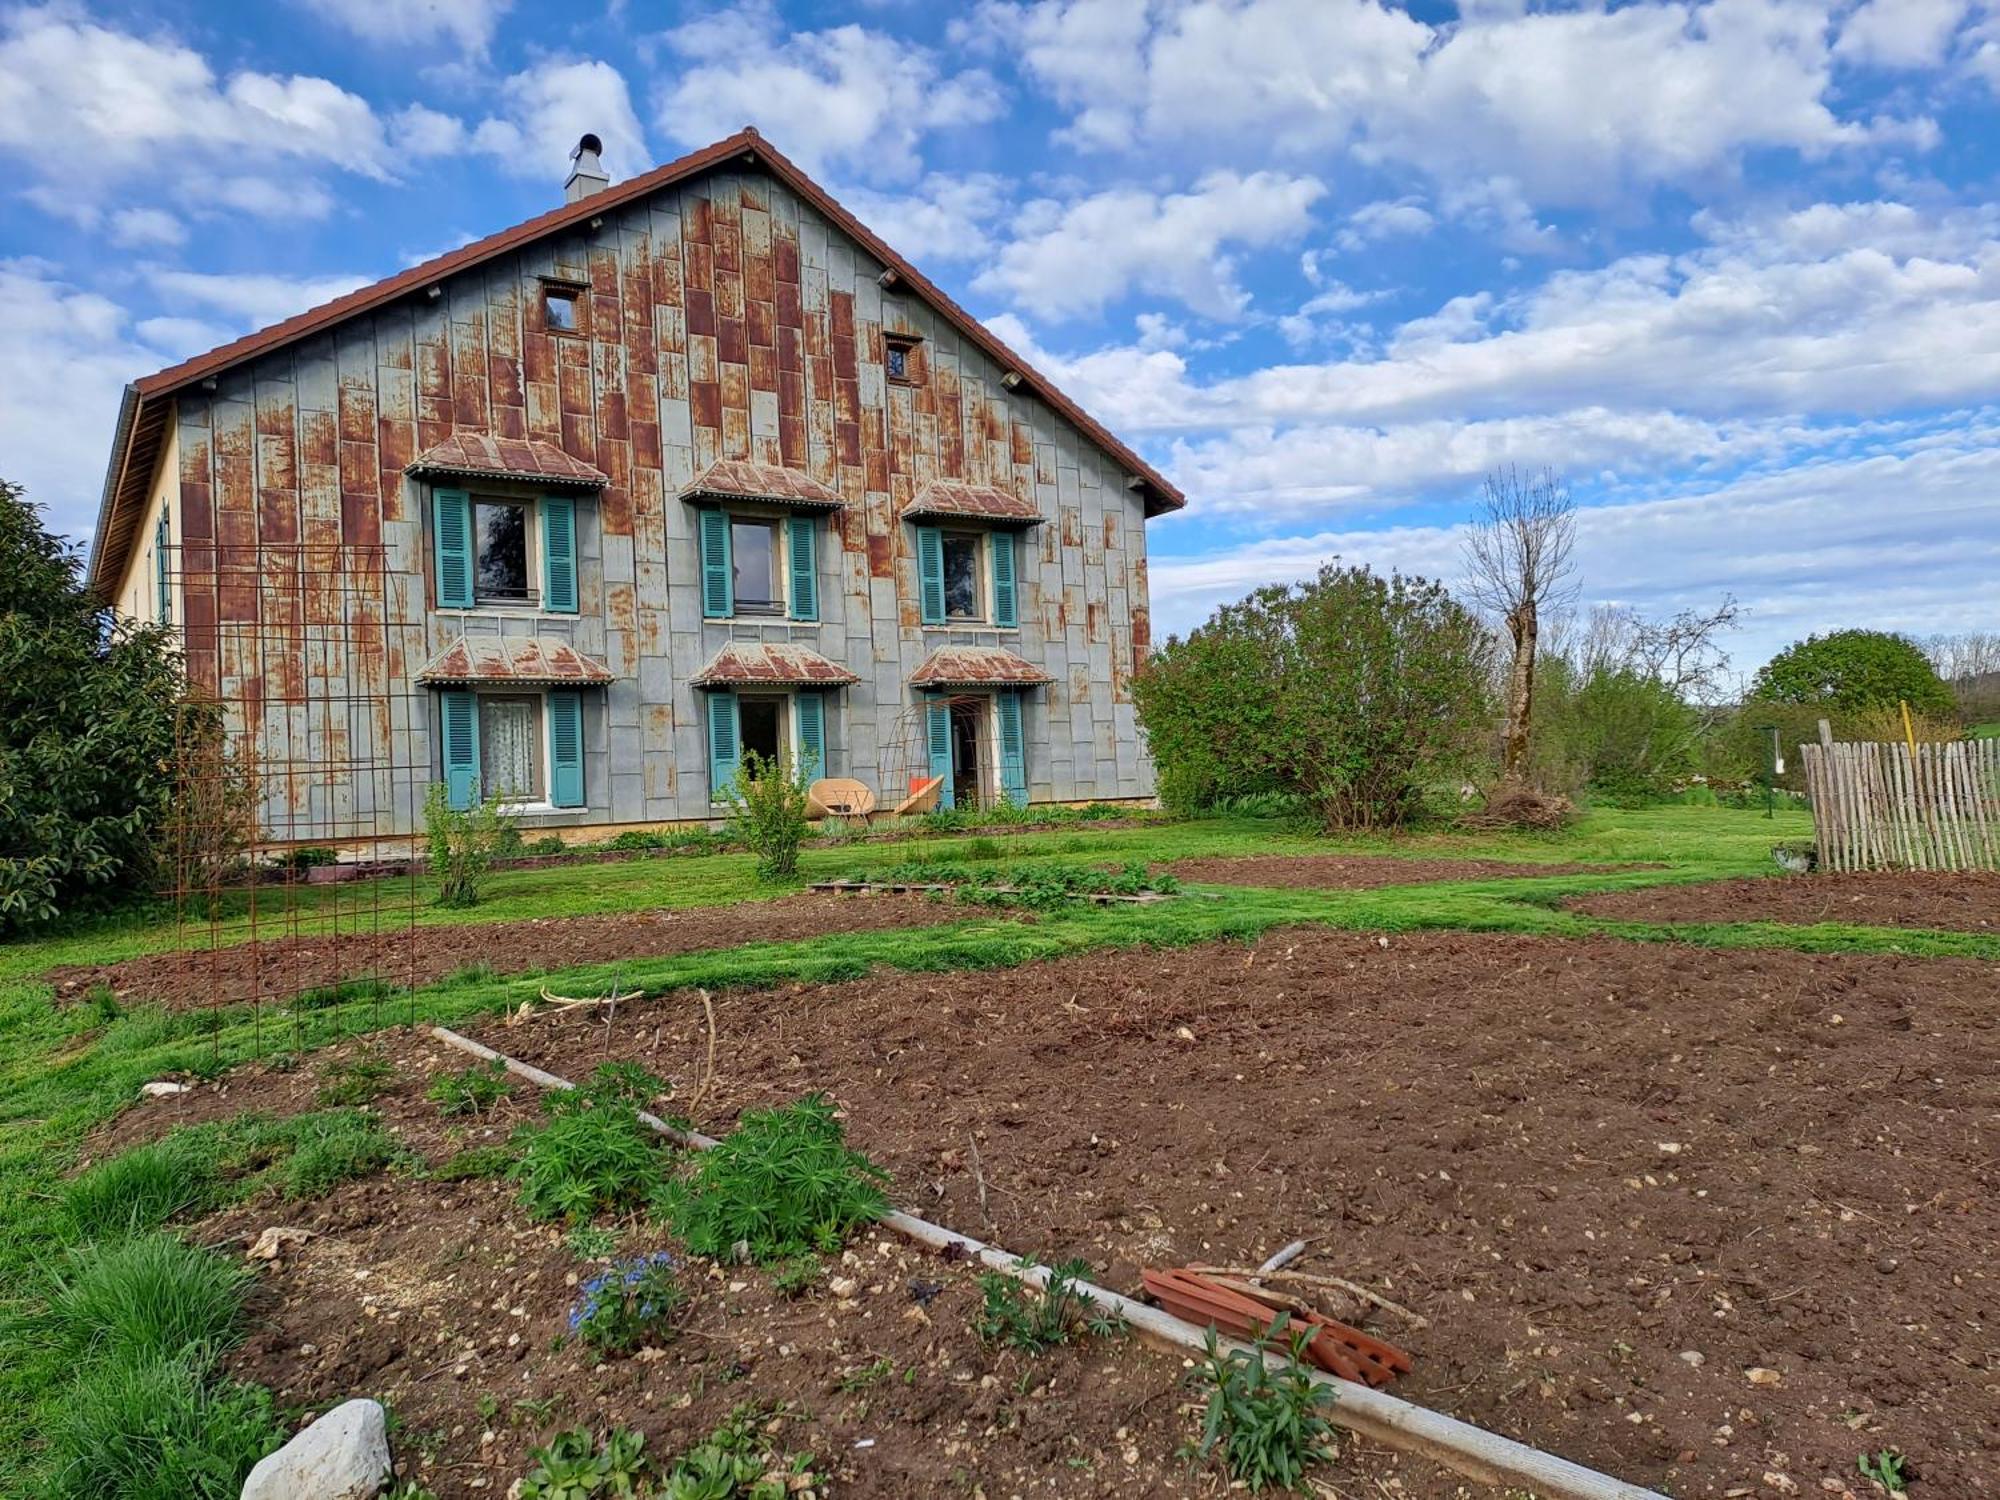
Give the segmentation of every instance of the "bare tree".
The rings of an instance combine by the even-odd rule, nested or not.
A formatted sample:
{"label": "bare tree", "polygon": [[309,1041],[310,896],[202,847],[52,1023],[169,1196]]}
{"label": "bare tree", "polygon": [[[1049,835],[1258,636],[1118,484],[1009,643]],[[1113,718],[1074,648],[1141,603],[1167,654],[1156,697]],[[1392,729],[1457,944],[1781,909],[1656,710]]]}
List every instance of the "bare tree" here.
{"label": "bare tree", "polygon": [[1529,751],[1536,660],[1543,613],[1557,610],[1573,598],[1574,504],[1564,481],[1548,469],[1525,479],[1512,467],[1488,475],[1464,550],[1467,593],[1503,623],[1513,651],[1506,687],[1502,766],[1503,780],[1521,780]]}

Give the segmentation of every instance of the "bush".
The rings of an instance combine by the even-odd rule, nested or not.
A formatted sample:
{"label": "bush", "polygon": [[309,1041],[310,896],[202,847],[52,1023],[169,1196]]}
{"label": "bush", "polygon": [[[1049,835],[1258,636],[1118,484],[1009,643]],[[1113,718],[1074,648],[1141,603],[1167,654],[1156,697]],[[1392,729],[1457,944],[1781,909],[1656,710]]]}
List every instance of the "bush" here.
{"label": "bush", "polygon": [[767,762],[753,752],[745,756],[727,793],[730,808],[729,833],[756,854],[758,875],[767,879],[783,879],[796,875],[800,848],[810,828],[808,782],[802,771],[794,772],[787,761]]}
{"label": "bush", "polygon": [[67,1265],[54,1273],[45,1312],[36,1321],[37,1334],[68,1361],[105,1358],[128,1364],[176,1355],[193,1348],[216,1354],[233,1343],[250,1274],[234,1262],[168,1235],[156,1233],[86,1247],[73,1252]]}
{"label": "bush", "polygon": [[1854,629],[1808,638],[1779,653],[1756,674],[1750,696],[1757,700],[1852,710],[1893,706],[1907,700],[1912,712],[1955,718],[1956,699],[1924,652],[1909,638],[1888,632]]}
{"label": "bush", "polygon": [[89,1368],[50,1403],[45,1426],[49,1500],[236,1500],[250,1467],[289,1436],[274,1417],[269,1392],[249,1384],[207,1382],[207,1357],[198,1350],[176,1356],[136,1363],[107,1362]]}
{"label": "bush", "polygon": [[845,1145],[843,1129],[825,1096],[814,1094],[783,1108],[746,1111],[736,1129],[716,1147],[700,1156],[688,1178],[667,1184],[659,1198],[667,1220],[691,1252],[718,1258],[732,1256],[741,1246],[749,1259],[766,1264],[797,1255],[835,1250],[854,1226],[875,1220],[887,1211],[885,1171]]}
{"label": "bush", "polygon": [[425,811],[429,870],[439,883],[434,904],[458,909],[475,905],[481,900],[483,884],[494,862],[521,839],[518,828],[505,811],[498,791],[468,810],[451,809],[443,783],[432,783],[426,794]]}
{"label": "bush", "polygon": [[1588,789],[1614,798],[1646,799],[1664,796],[1698,770],[1702,719],[1666,682],[1633,668],[1598,664],[1579,680],[1573,667],[1561,658],[1550,657],[1538,669],[1531,755],[1534,782],[1543,789],[1572,794]]}
{"label": "bush", "polygon": [[1274,1343],[1282,1347],[1290,1315],[1281,1313],[1249,1349],[1221,1351],[1212,1330],[1200,1379],[1208,1388],[1199,1454],[1205,1459],[1219,1448],[1232,1478],[1258,1491],[1270,1485],[1295,1489],[1310,1464],[1327,1455],[1332,1426],[1321,1409],[1334,1403],[1333,1393],[1310,1378],[1300,1359],[1304,1335],[1290,1345],[1285,1367],[1273,1370],[1265,1361],[1266,1350]]}
{"label": "bush", "polygon": [[1275,793],[1297,795],[1325,830],[1395,827],[1419,815],[1429,785],[1459,778],[1488,724],[1491,639],[1473,615],[1433,582],[1328,566],[1310,584],[1264,588],[1223,609],[1184,640],[1171,637],[1134,679],[1134,695],[1158,771],[1162,799],[1179,811],[1199,811],[1225,797]]}
{"label": "bush", "polygon": [[606,1065],[583,1087],[544,1095],[545,1122],[523,1128],[515,1138],[521,1152],[509,1171],[520,1187],[521,1199],[533,1217],[583,1222],[600,1212],[630,1210],[644,1205],[665,1180],[658,1137],[638,1120],[634,1111],[664,1089],[660,1081],[635,1069]]}

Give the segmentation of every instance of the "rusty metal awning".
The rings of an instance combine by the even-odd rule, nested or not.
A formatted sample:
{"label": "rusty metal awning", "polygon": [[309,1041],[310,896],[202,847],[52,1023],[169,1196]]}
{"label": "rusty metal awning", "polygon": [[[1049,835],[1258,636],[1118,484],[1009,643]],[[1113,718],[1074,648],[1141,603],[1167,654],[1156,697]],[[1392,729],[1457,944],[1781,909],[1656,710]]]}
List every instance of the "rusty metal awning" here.
{"label": "rusty metal awning", "polygon": [[418,674],[418,682],[430,685],[607,685],[614,676],[604,664],[576,650],[568,641],[549,637],[460,636],[430,660]]}
{"label": "rusty metal awning", "polygon": [[1050,675],[1017,655],[1001,648],[954,645],[938,647],[911,676],[911,685],[925,689],[1042,686],[1054,680]]}
{"label": "rusty metal awning", "polygon": [[860,681],[858,675],[814,651],[796,645],[776,643],[732,643],[722,648],[690,682],[700,689],[772,687],[841,687]]}
{"label": "rusty metal awning", "polygon": [[844,509],[846,503],[838,493],[797,470],[742,460],[722,459],[711,464],[682,491],[681,498],[689,503],[748,500],[800,509],[829,510]]}
{"label": "rusty metal awning", "polygon": [[500,438],[484,434],[464,433],[448,438],[417,456],[406,468],[411,476],[520,481],[551,486],[597,490],[606,486],[609,478],[594,466],[572,457],[555,445],[541,440]]}
{"label": "rusty metal awning", "polygon": [[1033,527],[1044,520],[1033,501],[1001,489],[948,480],[933,480],[922,488],[903,511],[904,520],[947,519],[979,520],[995,525]]}

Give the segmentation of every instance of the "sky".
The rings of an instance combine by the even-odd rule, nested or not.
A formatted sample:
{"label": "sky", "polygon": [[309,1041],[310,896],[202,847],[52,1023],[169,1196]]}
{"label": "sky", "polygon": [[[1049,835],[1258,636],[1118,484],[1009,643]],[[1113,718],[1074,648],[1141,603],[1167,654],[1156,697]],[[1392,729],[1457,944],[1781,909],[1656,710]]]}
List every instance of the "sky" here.
{"label": "sky", "polygon": [[0,0],[0,474],[25,484],[62,531],[88,538],[123,383],[555,205],[577,135],[598,132],[617,180],[751,124],[1186,491],[1187,510],[1148,526],[1156,630],[1183,632],[1254,586],[1306,577],[1331,558],[1454,581],[1482,476],[1503,465],[1561,473],[1579,502],[1578,599],[1663,615],[1736,597],[1745,622],[1727,644],[1741,672],[1801,635],[1858,624],[1924,635],[2000,624],[2000,0],[1692,0],[1578,5],[1501,0],[868,0],[851,6],[515,0]]}

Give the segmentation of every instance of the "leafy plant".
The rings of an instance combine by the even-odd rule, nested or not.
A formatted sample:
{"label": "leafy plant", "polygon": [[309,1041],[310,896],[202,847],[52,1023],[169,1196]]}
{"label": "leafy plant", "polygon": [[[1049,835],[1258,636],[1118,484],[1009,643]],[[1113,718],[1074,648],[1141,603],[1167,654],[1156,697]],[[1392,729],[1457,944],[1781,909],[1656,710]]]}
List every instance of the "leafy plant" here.
{"label": "leafy plant", "polygon": [[568,1321],[571,1334],[601,1354],[622,1355],[648,1343],[663,1342],[672,1335],[672,1318],[688,1297],[676,1279],[677,1262],[664,1250],[618,1262],[583,1284],[577,1304],[571,1310]]}
{"label": "leafy plant", "polygon": [[663,1090],[660,1080],[629,1066],[606,1065],[585,1086],[544,1096],[545,1121],[517,1132],[515,1142],[521,1151],[509,1174],[520,1184],[521,1198],[534,1217],[582,1222],[601,1212],[630,1210],[644,1204],[660,1187],[665,1177],[656,1136],[638,1121],[632,1108]]}
{"label": "leafy plant", "polygon": [[531,1470],[519,1481],[518,1500],[590,1500],[594,1497],[618,1497],[623,1500],[649,1493],[645,1487],[654,1470],[650,1460],[643,1454],[644,1434],[625,1428],[613,1429],[599,1445],[586,1429],[578,1427],[559,1433],[548,1445],[530,1450]]}
{"label": "leafy plant", "polygon": [[1907,1494],[1908,1478],[1903,1454],[1894,1449],[1885,1449],[1872,1454],[1862,1454],[1856,1465],[1863,1477],[1879,1485],[1893,1497]]}
{"label": "leafy plant", "polygon": [[324,1081],[317,1092],[319,1102],[326,1105],[351,1106],[368,1103],[385,1090],[394,1074],[393,1066],[379,1054],[365,1053],[352,1059],[332,1063],[323,1070]]}
{"label": "leafy plant", "polygon": [[586,1223],[572,1225],[565,1235],[565,1245],[571,1254],[581,1260],[590,1261],[609,1255],[617,1248],[618,1236],[615,1230]]}
{"label": "leafy plant", "polygon": [[981,1274],[982,1308],[975,1329],[983,1342],[1039,1353],[1069,1342],[1080,1329],[1093,1336],[1114,1336],[1126,1327],[1118,1315],[1103,1313],[1077,1291],[1075,1284],[1085,1278],[1089,1269],[1086,1261],[1074,1259],[1050,1267],[1045,1286],[1038,1290],[1012,1276],[994,1272]]}
{"label": "leafy plant", "polygon": [[440,1075],[433,1080],[427,1091],[427,1098],[438,1105],[444,1115],[483,1114],[512,1092],[513,1086],[504,1064],[493,1061],[476,1063],[460,1071]]}
{"label": "leafy plant", "polygon": [[52,1271],[46,1309],[31,1322],[36,1335],[67,1361],[106,1358],[129,1364],[198,1350],[208,1357],[228,1347],[234,1339],[250,1275],[234,1262],[166,1234],[156,1233],[87,1246],[72,1252],[67,1264]]}
{"label": "leafy plant", "polygon": [[[1331,1424],[1323,1412],[1335,1399],[1330,1391],[1310,1378],[1301,1360],[1306,1335],[1284,1342],[1290,1315],[1281,1313],[1249,1349],[1221,1350],[1212,1330],[1198,1378],[1208,1388],[1199,1454],[1204,1460],[1219,1450],[1231,1477],[1258,1491],[1271,1484],[1295,1489],[1308,1466],[1330,1454]],[[1274,1369],[1265,1359],[1273,1344],[1286,1349],[1284,1366]]]}
{"label": "leafy plant", "polygon": [[337,1186],[410,1159],[408,1152],[389,1135],[378,1118],[350,1108],[315,1112],[272,1123],[252,1132],[248,1151],[252,1158],[268,1151],[278,1158],[266,1175],[289,1200],[319,1197]]}
{"label": "leafy plant", "polygon": [[752,752],[745,755],[726,794],[729,809],[728,832],[755,853],[758,874],[765,879],[787,879],[796,874],[800,848],[810,828],[809,778],[783,758],[770,762]]}
{"label": "leafy plant", "polygon": [[746,1111],[736,1129],[713,1149],[701,1155],[688,1177],[668,1183],[658,1196],[661,1208],[689,1251],[719,1258],[739,1250],[759,1264],[838,1247],[852,1228],[880,1217],[888,1207],[883,1191],[888,1174],[845,1144],[843,1129],[826,1097],[815,1093],[784,1108]]}
{"label": "leafy plant", "polygon": [[1889,632],[1851,629],[1809,637],[1786,648],[1758,671],[1751,688],[1751,698],[1776,703],[1807,704],[1850,710],[1894,706],[1906,700],[1914,713],[1956,717],[1956,700],[1920,647],[1907,637]]}
{"label": "leafy plant", "polygon": [[779,1295],[788,1299],[796,1299],[817,1286],[823,1276],[824,1268],[817,1255],[804,1254],[790,1257],[777,1262],[770,1268],[771,1286]]}
{"label": "leafy plant", "polygon": [[452,809],[444,784],[433,782],[427,790],[424,810],[430,872],[437,881],[435,904],[452,908],[470,907],[480,902],[484,882],[494,862],[512,844],[518,844],[520,836],[515,821],[505,812],[502,792],[496,789],[468,810]]}
{"label": "leafy plant", "polygon": [[814,1500],[819,1482],[811,1453],[781,1456],[772,1450],[755,1407],[740,1407],[702,1443],[677,1458],[660,1492],[660,1500]]}

